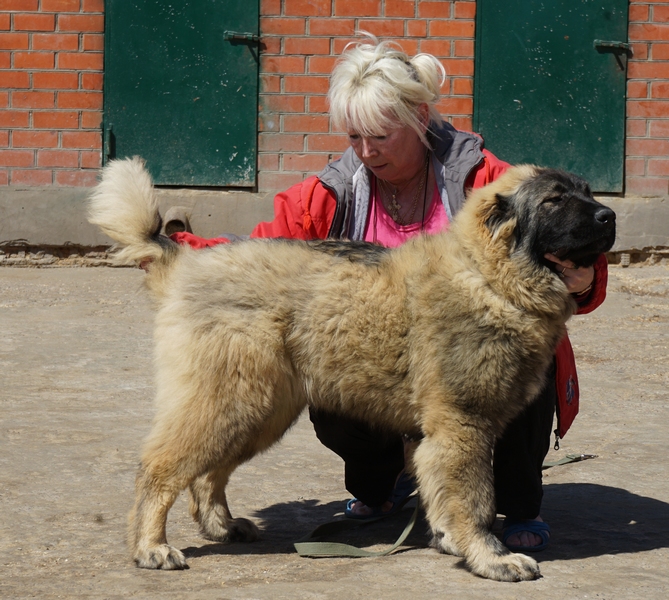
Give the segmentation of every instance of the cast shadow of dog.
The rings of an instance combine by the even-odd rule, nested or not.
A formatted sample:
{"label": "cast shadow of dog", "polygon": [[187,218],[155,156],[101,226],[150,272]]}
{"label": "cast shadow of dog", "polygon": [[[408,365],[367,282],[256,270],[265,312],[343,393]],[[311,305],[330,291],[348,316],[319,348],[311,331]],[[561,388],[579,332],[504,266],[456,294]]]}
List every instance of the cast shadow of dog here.
{"label": "cast shadow of dog", "polygon": [[[572,560],[611,554],[640,552],[669,547],[669,504],[653,498],[638,495],[622,489],[603,485],[583,483],[546,484],[542,515],[552,526],[552,540],[547,550],[535,556],[542,562],[554,560]],[[205,543],[201,546],[182,549],[187,558],[209,555],[253,555],[295,553],[293,543],[325,522],[342,519],[343,500],[320,505],[317,500],[306,500],[272,505],[253,514],[261,529],[261,540],[253,544]],[[329,536],[327,540],[363,547],[389,546],[394,543],[408,522],[417,500],[412,500],[402,511],[387,519],[366,524]],[[422,515],[402,547],[427,548],[430,538],[426,523]],[[499,533],[499,520],[494,530]]]}

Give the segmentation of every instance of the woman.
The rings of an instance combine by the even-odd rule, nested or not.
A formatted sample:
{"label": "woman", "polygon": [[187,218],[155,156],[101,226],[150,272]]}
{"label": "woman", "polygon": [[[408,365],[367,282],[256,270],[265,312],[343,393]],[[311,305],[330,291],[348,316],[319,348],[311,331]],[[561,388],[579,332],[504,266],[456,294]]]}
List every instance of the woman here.
{"label": "woman", "polygon": [[[443,231],[464,203],[467,189],[483,186],[501,175],[508,166],[485,149],[479,136],[457,130],[442,120],[436,108],[446,72],[435,57],[423,53],[410,58],[396,44],[371,42],[349,45],[333,70],[329,98],[333,125],[348,132],[350,148],[320,173],[276,196],[274,220],[257,225],[250,237],[279,237],[301,239],[346,238],[396,247],[414,235]],[[556,372],[538,398],[511,426],[497,444],[494,457],[497,510],[506,516],[503,542],[513,550],[541,550],[548,544],[548,526],[541,521],[541,466],[550,444],[553,415],[558,404],[559,425],[555,435],[563,436],[576,414],[578,398],[574,360],[568,340],[564,340],[557,354]],[[386,435],[350,419],[313,410],[309,413],[320,441],[345,459],[345,486],[355,497],[346,504],[347,517],[363,519],[396,512],[413,489],[413,481],[404,475],[405,445],[400,436]],[[574,294],[583,312],[592,310],[603,301],[606,282],[606,261],[602,258],[594,268],[575,269],[573,264],[548,254],[547,258],[557,264],[568,290]],[[177,233],[172,238],[197,248],[228,241],[222,237],[207,241],[187,233]]]}

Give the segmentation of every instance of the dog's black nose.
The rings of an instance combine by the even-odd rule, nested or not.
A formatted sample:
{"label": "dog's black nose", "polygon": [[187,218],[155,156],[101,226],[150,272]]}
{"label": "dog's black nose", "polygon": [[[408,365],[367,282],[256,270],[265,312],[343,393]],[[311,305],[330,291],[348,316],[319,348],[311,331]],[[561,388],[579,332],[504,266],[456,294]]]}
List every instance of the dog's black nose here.
{"label": "dog's black nose", "polygon": [[615,222],[616,215],[614,211],[607,207],[599,208],[595,214],[595,219],[602,224],[611,223]]}

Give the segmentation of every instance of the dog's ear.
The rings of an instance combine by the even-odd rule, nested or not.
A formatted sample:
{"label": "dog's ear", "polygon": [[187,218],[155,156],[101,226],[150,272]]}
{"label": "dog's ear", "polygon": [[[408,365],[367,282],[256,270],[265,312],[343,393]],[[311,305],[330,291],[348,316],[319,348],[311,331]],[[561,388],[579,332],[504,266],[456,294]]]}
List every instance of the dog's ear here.
{"label": "dog's ear", "polygon": [[493,237],[498,233],[504,224],[509,222],[516,216],[510,197],[501,195],[501,194],[495,194],[495,201],[492,205],[489,211],[485,222]]}

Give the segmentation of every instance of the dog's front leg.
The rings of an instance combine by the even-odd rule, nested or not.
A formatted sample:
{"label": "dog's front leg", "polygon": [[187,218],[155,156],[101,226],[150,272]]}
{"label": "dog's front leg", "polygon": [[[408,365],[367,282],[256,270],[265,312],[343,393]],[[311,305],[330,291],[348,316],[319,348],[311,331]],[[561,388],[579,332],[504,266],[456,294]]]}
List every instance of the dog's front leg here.
{"label": "dog's front leg", "polygon": [[510,553],[492,533],[491,528],[495,515],[491,441],[486,433],[477,427],[465,425],[458,419],[458,427],[445,431],[438,431],[424,438],[415,454],[414,459],[421,497],[425,504],[427,518],[433,531],[435,545],[442,551],[464,557],[468,566],[474,573],[486,578],[503,581],[515,581],[536,579],[540,575],[537,563],[526,555]]}

